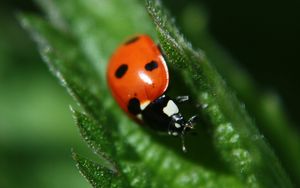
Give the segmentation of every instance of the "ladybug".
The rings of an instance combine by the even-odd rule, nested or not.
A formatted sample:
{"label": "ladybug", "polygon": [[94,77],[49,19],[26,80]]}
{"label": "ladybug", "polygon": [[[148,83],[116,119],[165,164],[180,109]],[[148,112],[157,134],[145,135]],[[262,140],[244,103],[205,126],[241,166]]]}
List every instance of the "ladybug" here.
{"label": "ladybug", "polygon": [[165,94],[169,84],[169,73],[167,65],[160,49],[148,35],[139,35],[123,43],[114,53],[109,62],[107,72],[107,78],[108,84],[113,96],[121,108],[132,118],[141,125],[145,125],[157,131],[167,133],[170,135],[177,136],[181,135],[183,150],[185,151],[184,141],[183,138],[185,131],[193,128],[196,116],[192,116],[190,119],[186,120],[180,112],[177,104],[189,100],[189,96],[179,96],[174,100]]}

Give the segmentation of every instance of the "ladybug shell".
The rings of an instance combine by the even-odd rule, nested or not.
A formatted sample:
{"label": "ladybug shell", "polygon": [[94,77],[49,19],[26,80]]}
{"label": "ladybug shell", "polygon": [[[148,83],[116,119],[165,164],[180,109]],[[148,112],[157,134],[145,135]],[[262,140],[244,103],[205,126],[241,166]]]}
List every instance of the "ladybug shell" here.
{"label": "ladybug shell", "polygon": [[126,42],[119,47],[112,56],[108,64],[107,75],[108,84],[112,92],[113,96],[121,108],[131,116],[135,118],[136,113],[129,110],[130,108],[129,101],[133,99],[138,102],[141,111],[148,105],[148,104],[162,95],[167,89],[169,82],[169,75],[167,66],[161,53],[157,46],[149,36],[145,35],[139,35]]}

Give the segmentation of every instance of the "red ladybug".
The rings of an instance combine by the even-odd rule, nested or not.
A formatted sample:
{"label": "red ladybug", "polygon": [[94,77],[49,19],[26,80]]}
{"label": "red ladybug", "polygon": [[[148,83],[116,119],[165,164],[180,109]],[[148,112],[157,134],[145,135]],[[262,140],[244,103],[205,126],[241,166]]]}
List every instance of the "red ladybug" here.
{"label": "red ladybug", "polygon": [[113,96],[121,108],[131,117],[140,124],[148,126],[153,129],[161,132],[165,132],[173,136],[184,135],[185,131],[193,128],[194,121],[196,116],[191,117],[189,120],[185,120],[179,110],[177,103],[189,100],[187,96],[180,96],[173,100],[165,94],[169,83],[169,74],[167,65],[163,56],[160,50],[150,37],[146,35],[139,35],[127,41],[118,48],[112,56],[109,62],[107,72],[107,80]]}

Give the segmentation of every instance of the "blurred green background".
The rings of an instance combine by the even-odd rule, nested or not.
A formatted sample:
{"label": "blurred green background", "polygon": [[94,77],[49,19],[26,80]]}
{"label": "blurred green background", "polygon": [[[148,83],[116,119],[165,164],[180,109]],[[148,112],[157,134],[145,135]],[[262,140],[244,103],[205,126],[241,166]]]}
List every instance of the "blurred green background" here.
{"label": "blurred green background", "polygon": [[[27,11],[41,13],[32,1],[9,0],[0,2],[0,184],[0,188],[23,187],[91,187],[79,174],[71,158],[70,148],[74,147],[79,153],[85,154],[89,152],[79,135],[77,129],[74,125],[68,106],[73,102],[56,80],[49,72],[36,51],[36,47],[27,34],[19,25],[15,15],[19,11]],[[205,7],[210,32],[221,45],[225,47],[257,81],[261,87],[274,90],[280,95],[288,113],[296,126],[300,121],[299,110],[300,100],[299,73],[300,15],[300,2],[288,0],[283,3],[269,0],[263,1],[255,0],[246,2],[235,0],[222,1],[210,0],[175,0],[167,0],[166,3],[188,36],[192,35],[188,29],[189,24],[185,22],[188,15],[193,11],[198,11]],[[201,25],[198,20],[192,20],[193,16],[187,20],[192,24]],[[194,34],[200,27],[194,27]]]}

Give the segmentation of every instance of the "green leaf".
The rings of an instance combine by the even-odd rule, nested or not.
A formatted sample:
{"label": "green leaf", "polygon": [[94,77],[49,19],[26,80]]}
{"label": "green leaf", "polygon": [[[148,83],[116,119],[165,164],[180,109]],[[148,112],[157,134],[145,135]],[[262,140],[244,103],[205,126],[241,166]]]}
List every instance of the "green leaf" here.
{"label": "green leaf", "polygon": [[185,79],[191,81],[187,81],[191,88],[197,88],[194,95],[198,97],[198,101],[202,104],[202,108],[201,112],[214,127],[215,144],[223,158],[230,166],[232,171],[244,181],[248,186],[255,187],[292,187],[291,183],[288,177],[282,168],[278,160],[271,149],[255,127],[254,123],[249,116],[244,107],[237,99],[225,82],[201,51],[195,51],[189,43],[182,36],[169,17],[167,12],[163,10],[161,2],[157,0],[147,0],[147,8],[155,23],[162,46],[168,58],[174,66],[186,68],[188,73]]}
{"label": "green leaf", "polygon": [[[297,186],[300,187],[300,161],[298,160],[300,157],[300,137],[298,132],[294,129],[295,125],[292,124],[285,109],[284,105],[277,94],[267,88],[267,89],[259,87],[259,84],[255,83],[254,80],[249,73],[241,68],[238,62],[225,51],[212,37],[204,25],[201,28],[201,23],[205,22],[205,15],[201,15],[204,11],[194,6],[186,10],[186,27],[191,29],[190,36],[194,44],[201,48],[209,58],[210,62],[214,64],[219,72],[226,80],[229,86],[233,88],[236,92],[238,97],[244,102],[250,114],[252,114],[259,129],[270,143],[272,147],[290,176]],[[187,25],[190,21],[188,16],[193,17],[194,25]],[[197,28],[195,31],[189,27],[193,27]]]}
{"label": "green leaf", "polygon": [[[76,123],[80,130],[81,135],[93,151],[100,156],[105,158],[109,160],[112,156],[116,156],[116,152],[115,149],[114,144],[112,144],[114,140],[113,139],[110,130],[105,128],[103,125],[94,121],[86,115],[73,109],[72,108],[73,115]],[[106,151],[107,154],[106,154],[102,151]],[[116,167],[112,167],[116,170],[117,172]],[[110,157],[106,156],[108,153]]]}
{"label": "green leaf", "polygon": [[115,178],[119,175],[114,171],[109,169],[89,160],[82,157],[74,152],[73,153],[73,158],[76,162],[77,164],[76,165],[79,170],[86,179],[90,182],[93,187],[101,188],[114,187],[123,187],[125,186],[121,178]]}
{"label": "green leaf", "polygon": [[254,123],[243,106],[202,51],[193,49],[191,45],[182,35],[176,27],[169,13],[164,9],[159,1],[147,1],[147,9],[151,16],[157,30],[159,40],[167,58],[171,73],[170,95],[190,94],[194,100],[192,104],[200,104],[202,108],[198,109],[190,105],[186,110],[188,114],[197,113],[202,117],[196,128],[197,136],[187,135],[187,143],[188,153],[183,153],[180,148],[180,139],[159,135],[154,132],[140,127],[130,120],[119,110],[108,91],[105,81],[106,62],[116,46],[128,36],[138,33],[146,33],[157,39],[153,25],[140,1],[114,0],[116,1],[76,0],[71,2],[60,0],[36,0],[45,12],[48,20],[32,15],[21,15],[20,18],[23,25],[31,34],[39,46],[40,53],[52,72],[75,99],[81,109],[72,111],[82,136],[92,150],[99,156],[99,164],[73,154],[80,170],[94,187],[170,187],[239,187],[292,187],[289,179],[262,135],[257,130]]}

